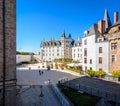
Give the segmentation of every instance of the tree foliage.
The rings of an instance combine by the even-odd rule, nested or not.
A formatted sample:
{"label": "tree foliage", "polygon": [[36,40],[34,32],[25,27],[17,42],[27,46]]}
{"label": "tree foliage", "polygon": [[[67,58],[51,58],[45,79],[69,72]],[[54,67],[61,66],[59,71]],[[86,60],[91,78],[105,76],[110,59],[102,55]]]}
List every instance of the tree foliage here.
{"label": "tree foliage", "polygon": [[34,53],[26,52],[24,52],[16,51],[16,54],[23,55],[34,55]]}

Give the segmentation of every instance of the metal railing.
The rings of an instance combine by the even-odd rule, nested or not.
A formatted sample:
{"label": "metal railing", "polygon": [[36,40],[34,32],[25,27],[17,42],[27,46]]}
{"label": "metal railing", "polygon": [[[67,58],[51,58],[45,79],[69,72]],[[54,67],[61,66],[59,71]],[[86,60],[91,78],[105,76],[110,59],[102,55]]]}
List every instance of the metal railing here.
{"label": "metal railing", "polygon": [[73,104],[65,98],[65,97],[60,91],[56,85],[57,84],[51,84],[51,86],[53,90],[57,96],[59,100],[62,105],[63,106],[73,106]]}

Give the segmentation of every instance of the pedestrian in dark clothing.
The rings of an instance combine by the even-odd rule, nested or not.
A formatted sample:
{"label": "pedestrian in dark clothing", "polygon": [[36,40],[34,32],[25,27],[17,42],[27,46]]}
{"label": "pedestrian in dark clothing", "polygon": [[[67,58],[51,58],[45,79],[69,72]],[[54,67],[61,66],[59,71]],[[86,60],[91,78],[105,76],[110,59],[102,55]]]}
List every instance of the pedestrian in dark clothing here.
{"label": "pedestrian in dark clothing", "polygon": [[39,69],[39,75],[41,75],[41,71]]}

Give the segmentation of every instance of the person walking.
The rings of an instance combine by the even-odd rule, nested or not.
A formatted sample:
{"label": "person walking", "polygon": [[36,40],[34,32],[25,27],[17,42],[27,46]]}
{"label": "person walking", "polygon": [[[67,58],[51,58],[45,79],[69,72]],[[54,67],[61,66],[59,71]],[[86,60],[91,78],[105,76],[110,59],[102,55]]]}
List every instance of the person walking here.
{"label": "person walking", "polygon": [[41,75],[41,70],[39,70],[39,75]]}

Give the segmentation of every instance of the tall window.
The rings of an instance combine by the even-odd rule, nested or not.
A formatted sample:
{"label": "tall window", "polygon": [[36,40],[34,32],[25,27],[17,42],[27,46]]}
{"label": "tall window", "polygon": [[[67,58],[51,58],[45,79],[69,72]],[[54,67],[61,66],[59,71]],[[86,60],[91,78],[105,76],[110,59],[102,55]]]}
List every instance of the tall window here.
{"label": "tall window", "polygon": [[115,55],[112,55],[112,62],[116,61],[115,60]]}
{"label": "tall window", "polygon": [[84,56],[87,56],[87,48],[84,48]]}
{"label": "tall window", "polygon": [[113,43],[111,43],[111,49],[114,50],[112,49],[117,49],[117,42]]}
{"label": "tall window", "polygon": [[102,64],[102,57],[99,57],[99,63]]}
{"label": "tall window", "polygon": [[92,67],[90,67],[90,70],[92,70]]}
{"label": "tall window", "polygon": [[78,53],[78,57],[79,59],[79,55]]}
{"label": "tall window", "polygon": [[90,64],[92,64],[92,59],[90,59]]}
{"label": "tall window", "polygon": [[75,55],[74,53],[74,57],[75,59]]}
{"label": "tall window", "polygon": [[84,40],[84,45],[87,45],[87,40]]}
{"label": "tall window", "polygon": [[84,62],[86,65],[87,61],[87,58],[84,58]]}
{"label": "tall window", "polygon": [[99,47],[99,53],[102,53],[102,47]]}

